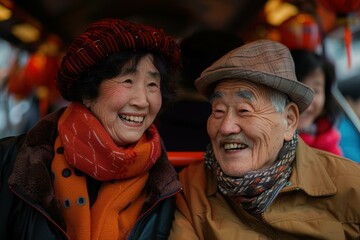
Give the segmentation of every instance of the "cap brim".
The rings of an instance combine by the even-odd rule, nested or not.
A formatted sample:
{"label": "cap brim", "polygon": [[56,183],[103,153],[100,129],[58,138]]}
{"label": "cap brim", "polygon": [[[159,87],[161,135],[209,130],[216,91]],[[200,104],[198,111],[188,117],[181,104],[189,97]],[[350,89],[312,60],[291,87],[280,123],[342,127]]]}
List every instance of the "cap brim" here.
{"label": "cap brim", "polygon": [[300,113],[304,111],[311,103],[313,98],[314,93],[312,89],[308,86],[300,82],[284,78],[270,74],[262,72],[249,70],[250,69],[228,68],[223,69],[219,69],[214,71],[208,72],[202,76],[199,77],[195,82],[196,87],[200,93],[208,98],[211,96],[213,87],[217,81],[228,79],[232,79],[247,80],[256,83],[262,84],[284,93],[293,101],[298,105]]}

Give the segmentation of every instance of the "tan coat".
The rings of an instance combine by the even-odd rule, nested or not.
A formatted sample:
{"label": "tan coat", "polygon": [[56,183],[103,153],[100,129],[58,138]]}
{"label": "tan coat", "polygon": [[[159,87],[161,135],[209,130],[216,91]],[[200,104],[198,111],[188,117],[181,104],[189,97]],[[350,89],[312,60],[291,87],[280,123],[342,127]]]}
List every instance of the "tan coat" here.
{"label": "tan coat", "polygon": [[228,198],[223,196],[217,189],[215,176],[205,169],[203,162],[192,165],[180,173],[180,179],[184,186],[183,192],[178,195],[177,201],[178,209],[169,239],[222,239],[226,240],[239,239],[243,240],[272,239],[284,239],[288,240],[295,239],[332,239],[336,240],[349,239],[360,239],[360,166],[349,160],[321,151],[309,147],[300,139],[296,154],[296,160],[290,180],[263,215],[261,220],[254,218]]}

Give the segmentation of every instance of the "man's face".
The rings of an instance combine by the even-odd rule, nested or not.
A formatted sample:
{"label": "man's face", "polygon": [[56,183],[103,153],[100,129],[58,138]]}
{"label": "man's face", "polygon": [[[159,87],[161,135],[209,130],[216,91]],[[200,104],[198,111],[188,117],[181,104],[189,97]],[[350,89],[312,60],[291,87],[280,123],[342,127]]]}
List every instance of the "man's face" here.
{"label": "man's face", "polygon": [[[222,169],[227,175],[237,177],[242,176],[248,172],[263,169],[269,167],[277,158],[280,150],[285,140],[291,140],[297,125],[298,119],[298,113],[294,103],[288,104],[283,113],[276,111],[270,100],[268,88],[247,81],[231,80],[225,80],[217,84],[211,101],[212,107],[212,113],[208,119],[207,128],[213,147],[215,157]],[[289,112],[293,114],[289,118]]]}

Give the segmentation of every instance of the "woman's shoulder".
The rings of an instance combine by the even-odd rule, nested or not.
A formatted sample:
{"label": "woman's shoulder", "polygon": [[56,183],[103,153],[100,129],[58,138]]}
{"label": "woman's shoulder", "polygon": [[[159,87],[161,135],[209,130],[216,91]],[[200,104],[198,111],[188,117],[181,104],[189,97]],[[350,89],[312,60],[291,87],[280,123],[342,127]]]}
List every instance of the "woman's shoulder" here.
{"label": "woman's shoulder", "polygon": [[23,135],[8,137],[0,139],[0,172],[2,176],[3,178],[5,173],[6,176],[5,179],[9,176],[12,171],[15,161],[17,155],[21,146],[23,143],[25,138],[25,134],[21,134]]}
{"label": "woman's shoulder", "polygon": [[17,152],[19,147],[21,146],[25,138],[26,134],[22,134],[18,136],[10,136],[0,139],[0,159],[4,161],[4,157],[5,153],[7,156],[8,154],[13,152]]}

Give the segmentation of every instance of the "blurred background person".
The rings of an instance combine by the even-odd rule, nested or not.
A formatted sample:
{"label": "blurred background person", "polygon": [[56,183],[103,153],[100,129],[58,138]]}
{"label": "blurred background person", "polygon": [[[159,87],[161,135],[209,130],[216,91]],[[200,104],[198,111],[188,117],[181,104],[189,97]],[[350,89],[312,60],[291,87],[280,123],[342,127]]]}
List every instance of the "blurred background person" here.
{"label": "blurred background person", "polygon": [[244,41],[234,33],[220,30],[199,30],[182,39],[180,43],[180,47],[182,55],[182,61],[183,67],[180,74],[180,78],[178,82],[179,87],[176,102],[159,115],[158,128],[168,151],[203,151],[210,142],[206,128],[207,120],[212,108],[205,98],[196,91],[194,84],[195,79],[200,76],[201,72],[216,60],[229,51],[242,45]]}
{"label": "blurred background person", "polygon": [[356,162],[360,163],[360,135],[359,128],[355,126],[360,126],[360,120],[359,122],[360,114],[360,79],[357,77],[355,77],[350,79],[339,82],[338,87],[340,91],[344,97],[354,115],[353,119],[346,113],[342,114],[338,123],[338,128],[341,134],[340,146],[341,146],[344,156]]}
{"label": "blurred background person", "polygon": [[295,63],[296,76],[299,81],[311,87],[315,92],[314,98],[309,108],[300,115],[299,126],[299,136],[309,145],[316,148],[331,152],[338,155],[343,155],[339,144],[340,140],[340,134],[335,125],[338,119],[340,110],[332,94],[332,88],[336,79],[335,70],[332,64],[322,56],[308,50],[296,49],[290,51]]}

